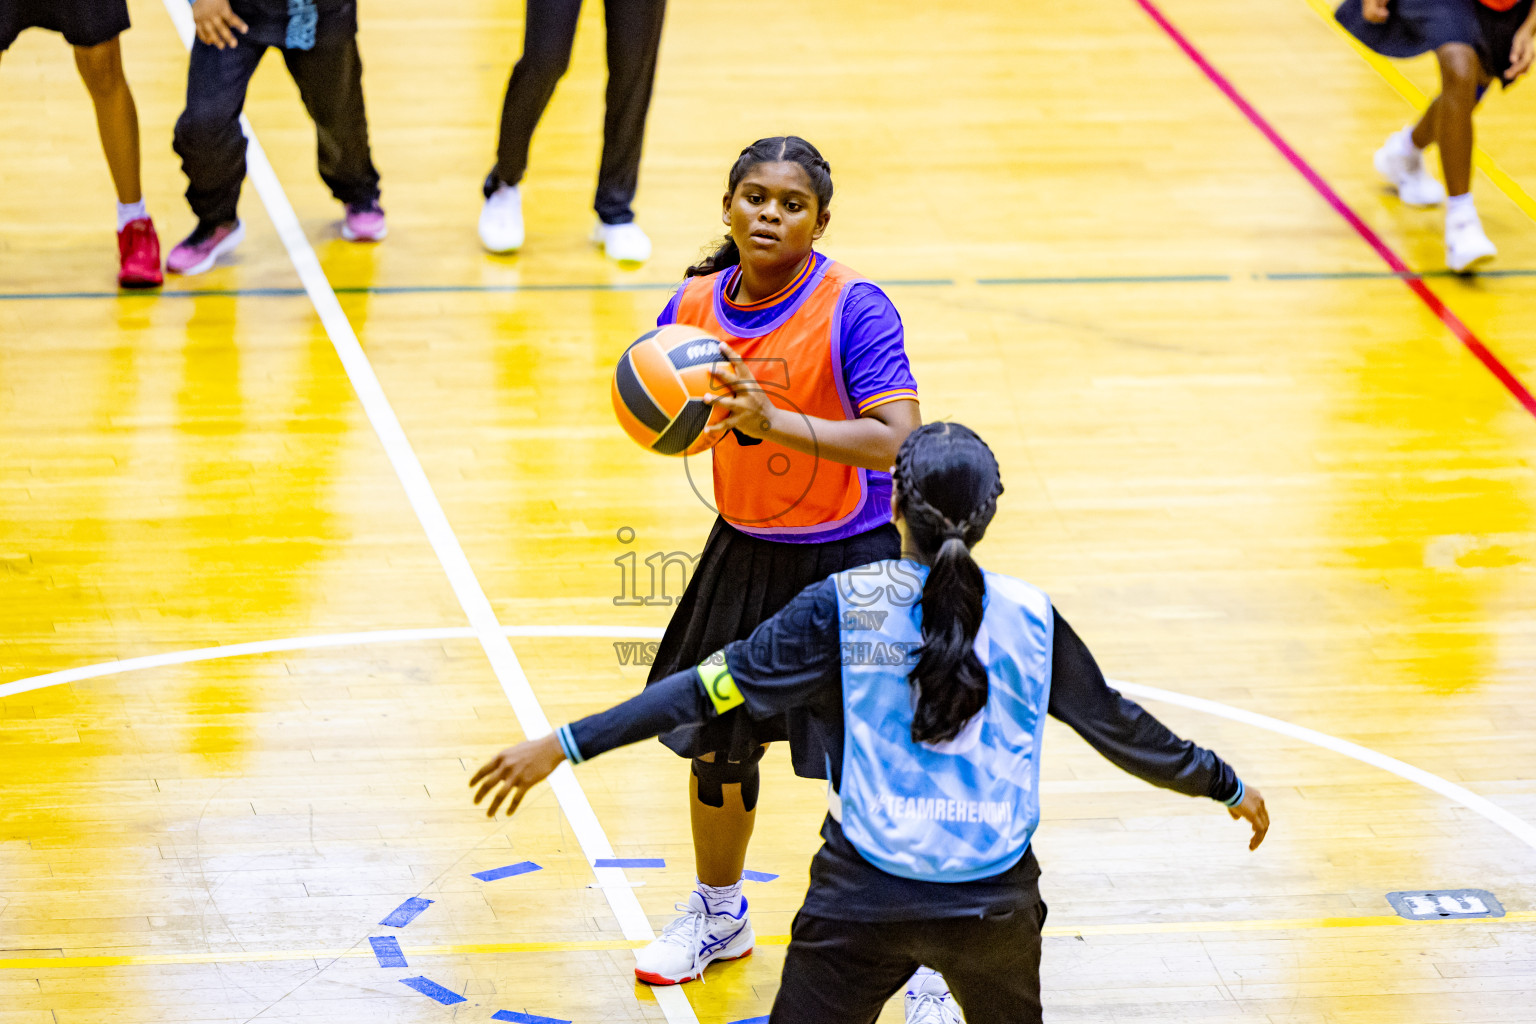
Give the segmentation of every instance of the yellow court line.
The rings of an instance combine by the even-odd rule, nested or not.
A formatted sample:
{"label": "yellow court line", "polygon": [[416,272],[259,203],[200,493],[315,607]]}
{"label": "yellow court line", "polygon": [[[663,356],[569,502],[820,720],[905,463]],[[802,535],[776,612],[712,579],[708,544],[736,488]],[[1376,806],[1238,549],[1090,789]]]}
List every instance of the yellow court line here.
{"label": "yellow court line", "polygon": [[[1427,107],[1429,98],[1387,58],[1372,51],[1341,26],[1335,18],[1333,9],[1323,0],[1306,0],[1307,5],[1345,40],[1403,97],[1421,111]],[[1473,162],[1492,182],[1532,220],[1536,220],[1536,200],[1481,147],[1474,147]]]}
{"label": "yellow court line", "polygon": [[[1416,922],[1393,916],[1369,916],[1233,921],[1159,922],[1045,927],[1043,933],[1046,937],[1269,931],[1449,924],[1490,925],[1536,923],[1536,911],[1516,911],[1499,918],[1480,918]],[[374,959],[373,951],[365,945],[348,948],[245,952],[241,951],[60,957],[0,958],[0,969],[31,970],[292,961],[303,960]],[[613,939],[436,945],[404,948],[405,956],[474,956],[557,952],[584,952],[638,949],[646,942]],[[758,936],[759,945],[787,946],[789,935]]]}

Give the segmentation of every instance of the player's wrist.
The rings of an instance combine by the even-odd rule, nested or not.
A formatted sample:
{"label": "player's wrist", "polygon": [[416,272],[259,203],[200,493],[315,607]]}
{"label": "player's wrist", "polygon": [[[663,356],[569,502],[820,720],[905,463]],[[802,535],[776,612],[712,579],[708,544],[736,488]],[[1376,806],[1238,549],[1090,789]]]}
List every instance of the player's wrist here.
{"label": "player's wrist", "polygon": [[585,759],[583,756],[568,723],[559,727],[553,734],[552,738],[563,759],[570,761],[573,765],[582,763]]}
{"label": "player's wrist", "polygon": [[1237,788],[1234,794],[1226,800],[1221,802],[1228,808],[1235,807],[1242,803],[1247,791],[1244,782],[1239,778],[1237,780]]}
{"label": "player's wrist", "polygon": [[755,436],[760,438],[777,440],[782,422],[781,411],[772,402],[766,400],[756,413],[757,419],[754,425],[756,430]]}

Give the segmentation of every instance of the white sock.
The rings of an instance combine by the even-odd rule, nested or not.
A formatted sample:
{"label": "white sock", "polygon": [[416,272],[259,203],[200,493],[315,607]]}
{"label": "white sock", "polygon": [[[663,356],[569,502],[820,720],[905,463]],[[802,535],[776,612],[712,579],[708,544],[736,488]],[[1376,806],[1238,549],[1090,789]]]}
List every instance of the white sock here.
{"label": "white sock", "polygon": [[1414,126],[1409,124],[1394,135],[1399,152],[1411,158],[1422,156],[1423,150],[1414,143],[1412,137]]}
{"label": "white sock", "polygon": [[712,915],[729,913],[734,916],[739,913],[741,906],[743,882],[739,880],[732,885],[721,887],[709,886],[698,881],[697,889],[704,901],[708,913]]}
{"label": "white sock", "polygon": [[138,202],[129,204],[117,203],[117,213],[118,231],[122,231],[131,221],[148,217],[145,201],[141,198]]}
{"label": "white sock", "polygon": [[1446,214],[1447,222],[1453,220],[1477,219],[1477,213],[1474,205],[1472,193],[1468,192],[1460,195],[1449,196],[1446,202]]}

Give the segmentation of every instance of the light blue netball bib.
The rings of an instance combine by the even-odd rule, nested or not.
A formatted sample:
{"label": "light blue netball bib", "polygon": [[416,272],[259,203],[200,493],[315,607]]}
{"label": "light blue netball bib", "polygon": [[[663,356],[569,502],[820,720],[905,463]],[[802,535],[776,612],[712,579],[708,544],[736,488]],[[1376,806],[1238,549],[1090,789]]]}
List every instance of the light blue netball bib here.
{"label": "light blue netball bib", "polygon": [[1049,699],[1054,617],[1048,597],[1035,587],[1011,577],[985,572],[984,616],[974,647],[990,679],[987,704],[954,739],[942,744],[914,744],[911,737],[915,693],[907,678],[922,642],[919,597],[929,568],[915,562],[893,559],[837,574],[846,730],[840,792],[829,792],[830,807],[850,842],[871,863],[894,876],[931,881],[962,882],[988,877],[1009,869],[1021,859],[1039,822],[1039,751]]}

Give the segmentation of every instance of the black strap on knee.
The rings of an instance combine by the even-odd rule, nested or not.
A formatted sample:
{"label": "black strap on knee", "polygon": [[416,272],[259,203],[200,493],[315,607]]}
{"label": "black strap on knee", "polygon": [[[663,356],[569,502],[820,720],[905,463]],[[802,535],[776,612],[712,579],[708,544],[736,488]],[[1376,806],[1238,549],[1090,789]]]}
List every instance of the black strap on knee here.
{"label": "black strap on knee", "polygon": [[698,781],[698,799],[705,805],[718,808],[724,805],[723,785],[739,785],[744,809],[750,811],[754,809],[758,799],[760,783],[759,763],[766,751],[766,747],[758,747],[745,761],[728,761],[718,754],[716,761],[706,761],[698,758],[692,759],[692,773]]}

